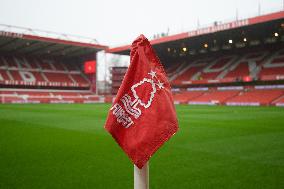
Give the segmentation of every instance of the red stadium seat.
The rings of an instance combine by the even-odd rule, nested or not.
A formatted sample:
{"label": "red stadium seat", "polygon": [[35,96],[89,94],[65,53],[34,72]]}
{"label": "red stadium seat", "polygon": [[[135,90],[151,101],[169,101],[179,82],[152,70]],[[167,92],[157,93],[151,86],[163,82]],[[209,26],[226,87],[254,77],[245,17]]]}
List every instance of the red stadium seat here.
{"label": "red stadium seat", "polygon": [[188,101],[196,98],[200,96],[205,92],[201,91],[185,91],[187,92],[174,93],[174,95],[173,95],[175,103],[179,103],[181,104],[188,103]]}
{"label": "red stadium seat", "polygon": [[11,89],[1,89],[0,92],[0,103],[92,103],[101,102],[100,97],[88,91],[84,92],[72,91],[63,91],[57,90],[59,91],[45,90],[31,90]]}
{"label": "red stadium seat", "polygon": [[198,103],[202,103],[207,104],[205,103],[211,104],[209,103],[216,104],[222,104],[227,100],[231,98],[232,98],[240,93],[240,91],[212,91],[210,92],[204,93],[204,94],[192,100],[189,101],[191,102]]}
{"label": "red stadium seat", "polygon": [[284,94],[284,91],[282,90],[265,90],[251,89],[253,90],[248,90],[250,91],[240,93],[240,95],[234,97],[227,101],[228,106],[229,105],[231,104],[242,105],[247,105],[251,104],[260,105],[268,105],[276,99]]}
{"label": "red stadium seat", "polygon": [[60,62],[50,59],[30,58],[23,57],[5,56],[0,56],[0,83],[6,83],[11,84],[16,86],[21,85],[38,86],[36,85],[45,86],[59,86],[82,87],[89,87],[91,83],[88,77],[83,77],[82,69],[81,71],[78,66],[77,66],[72,63],[64,64]]}

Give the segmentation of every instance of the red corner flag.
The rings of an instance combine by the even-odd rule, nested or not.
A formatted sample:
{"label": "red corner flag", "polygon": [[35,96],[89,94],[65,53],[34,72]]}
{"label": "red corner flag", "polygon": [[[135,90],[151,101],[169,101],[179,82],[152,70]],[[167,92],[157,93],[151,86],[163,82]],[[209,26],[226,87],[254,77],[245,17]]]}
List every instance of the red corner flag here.
{"label": "red corner flag", "polygon": [[176,133],[178,129],[178,124],[169,82],[168,81],[166,75],[160,62],[149,42],[142,34],[133,43],[131,49],[130,65],[125,76],[118,92],[115,100],[109,112],[105,127],[137,167],[141,169],[144,165],[160,146],[169,139],[172,135]]}

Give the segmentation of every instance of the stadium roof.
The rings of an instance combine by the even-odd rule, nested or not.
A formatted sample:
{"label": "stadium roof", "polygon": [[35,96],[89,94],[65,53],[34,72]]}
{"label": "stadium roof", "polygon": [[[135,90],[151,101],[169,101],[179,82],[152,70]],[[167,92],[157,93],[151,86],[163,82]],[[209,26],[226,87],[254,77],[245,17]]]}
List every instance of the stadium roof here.
{"label": "stadium roof", "polygon": [[[283,21],[284,15],[284,11],[281,11],[268,14],[240,20],[236,20],[232,22],[225,23],[221,23],[215,22],[211,27],[202,28],[192,31],[181,33],[173,35],[167,36],[152,40],[150,42],[155,48],[171,50],[169,47],[174,46],[175,48],[179,45],[180,50],[184,47],[180,47],[181,43],[186,49],[188,43],[192,44],[192,42],[196,37],[205,36],[212,36],[216,37],[215,33],[220,33],[231,30],[236,30],[253,26],[277,20]],[[111,53],[129,55],[130,51],[130,45],[127,45],[108,49],[107,52]],[[282,27],[284,27],[284,21]],[[246,32],[249,33],[249,31]],[[257,30],[260,28],[256,29]]]}
{"label": "stadium roof", "polygon": [[[57,34],[57,33],[38,30],[33,30],[28,28],[24,28],[13,26],[5,25],[1,24],[0,27],[0,53],[9,54],[22,54],[34,56],[40,56],[44,55],[56,57],[62,57],[66,58],[88,56],[94,54],[98,51],[107,49],[109,47],[102,45],[98,44],[95,39],[86,38],[64,34]],[[21,30],[18,32],[13,32],[16,30]],[[75,37],[79,38],[77,41]],[[91,42],[85,42],[86,40]]]}

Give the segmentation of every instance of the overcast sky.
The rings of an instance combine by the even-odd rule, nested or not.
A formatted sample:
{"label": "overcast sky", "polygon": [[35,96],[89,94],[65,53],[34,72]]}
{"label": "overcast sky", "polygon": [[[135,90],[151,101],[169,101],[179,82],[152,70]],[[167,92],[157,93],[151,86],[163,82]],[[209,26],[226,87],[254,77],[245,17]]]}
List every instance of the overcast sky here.
{"label": "overcast sky", "polygon": [[52,31],[56,32],[79,35],[95,38],[102,44],[112,46],[116,46],[131,43],[139,34],[143,33],[150,39],[155,33],[167,32],[168,28],[171,33],[186,31],[197,28],[198,19],[201,27],[217,21],[227,21],[236,18],[237,9],[239,18],[244,18],[257,15],[259,11],[259,4],[262,13],[280,10],[283,6],[283,0],[173,0],[145,0],[141,1],[129,0],[0,0],[0,23]]}

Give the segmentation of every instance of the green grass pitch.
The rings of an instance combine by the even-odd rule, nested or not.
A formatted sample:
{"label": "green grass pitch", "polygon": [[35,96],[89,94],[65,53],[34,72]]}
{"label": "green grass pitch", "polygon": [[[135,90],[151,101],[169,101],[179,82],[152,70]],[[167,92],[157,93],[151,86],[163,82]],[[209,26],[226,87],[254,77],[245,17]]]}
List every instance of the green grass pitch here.
{"label": "green grass pitch", "polygon": [[[130,161],[107,132],[103,128],[107,112],[111,105],[106,104],[48,104],[41,104],[37,105],[0,105],[0,189],[40,189],[44,188],[55,189],[85,189],[89,188],[96,189],[122,189],[133,188],[133,166]],[[150,162],[150,189],[162,189],[209,188],[213,189],[228,188],[237,189],[284,188],[284,108],[270,107],[250,107],[194,106],[178,105],[177,110],[180,127],[179,132],[154,155]]]}

